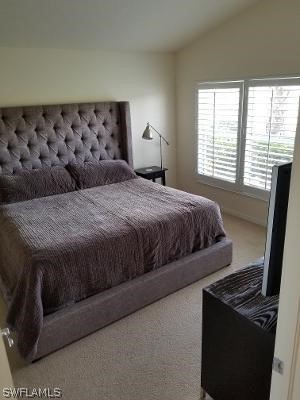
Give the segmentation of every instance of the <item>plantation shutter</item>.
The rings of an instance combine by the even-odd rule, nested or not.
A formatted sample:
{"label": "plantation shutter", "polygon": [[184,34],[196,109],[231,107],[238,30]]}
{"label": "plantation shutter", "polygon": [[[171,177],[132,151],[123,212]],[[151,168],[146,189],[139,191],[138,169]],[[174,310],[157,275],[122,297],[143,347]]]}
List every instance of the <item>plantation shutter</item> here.
{"label": "plantation shutter", "polygon": [[198,154],[198,174],[216,178],[230,182],[235,182],[237,173],[238,149],[238,142],[241,84],[239,83],[224,83],[217,86],[199,85],[198,90],[197,118]]}
{"label": "plantation shutter", "polygon": [[243,176],[245,185],[265,190],[270,190],[272,166],[275,164],[287,162],[291,161],[293,157],[294,143],[298,114],[300,90],[300,86],[283,85],[268,86],[253,86],[249,85],[248,94],[248,105],[245,142],[244,172]]}

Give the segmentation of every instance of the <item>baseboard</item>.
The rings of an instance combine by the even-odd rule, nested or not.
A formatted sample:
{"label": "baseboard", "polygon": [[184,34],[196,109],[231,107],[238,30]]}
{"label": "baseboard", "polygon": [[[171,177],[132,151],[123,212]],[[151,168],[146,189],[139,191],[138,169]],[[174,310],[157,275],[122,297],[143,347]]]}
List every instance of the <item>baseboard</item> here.
{"label": "baseboard", "polygon": [[247,214],[245,214],[236,210],[231,209],[227,208],[221,207],[222,212],[245,220],[261,226],[266,227],[267,225],[267,221],[252,216]]}

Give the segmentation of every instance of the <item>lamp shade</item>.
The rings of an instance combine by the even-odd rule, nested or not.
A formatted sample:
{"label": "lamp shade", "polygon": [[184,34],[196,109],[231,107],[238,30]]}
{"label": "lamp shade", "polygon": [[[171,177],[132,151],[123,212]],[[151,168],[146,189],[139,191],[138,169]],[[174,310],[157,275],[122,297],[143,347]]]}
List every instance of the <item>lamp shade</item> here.
{"label": "lamp shade", "polygon": [[149,123],[148,123],[143,133],[142,138],[146,140],[151,140],[153,139],[153,135],[150,128]]}

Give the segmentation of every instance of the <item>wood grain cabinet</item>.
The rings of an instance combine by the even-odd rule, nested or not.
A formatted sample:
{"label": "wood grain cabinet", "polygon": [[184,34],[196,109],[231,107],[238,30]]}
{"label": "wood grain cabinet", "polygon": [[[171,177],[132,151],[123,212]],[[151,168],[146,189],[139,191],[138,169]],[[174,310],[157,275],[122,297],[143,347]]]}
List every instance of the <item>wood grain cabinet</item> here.
{"label": "wood grain cabinet", "polygon": [[201,381],[202,391],[201,395],[204,399],[206,392],[215,400],[269,400],[278,306],[278,296],[267,297],[261,296],[261,289],[263,272],[262,263],[258,262],[211,285],[203,290],[202,366]]}

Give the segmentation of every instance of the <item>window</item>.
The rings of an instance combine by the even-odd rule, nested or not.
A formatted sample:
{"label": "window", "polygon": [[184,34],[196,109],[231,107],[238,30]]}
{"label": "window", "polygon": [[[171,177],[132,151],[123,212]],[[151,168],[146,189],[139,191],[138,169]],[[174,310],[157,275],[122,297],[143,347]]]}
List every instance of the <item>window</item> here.
{"label": "window", "polygon": [[266,198],[266,193],[270,190],[272,166],[278,163],[289,162],[293,159],[294,142],[298,117],[300,89],[300,78],[272,80],[268,79],[228,82],[199,84],[197,92],[197,128],[198,146],[197,171],[204,182],[225,188]]}

